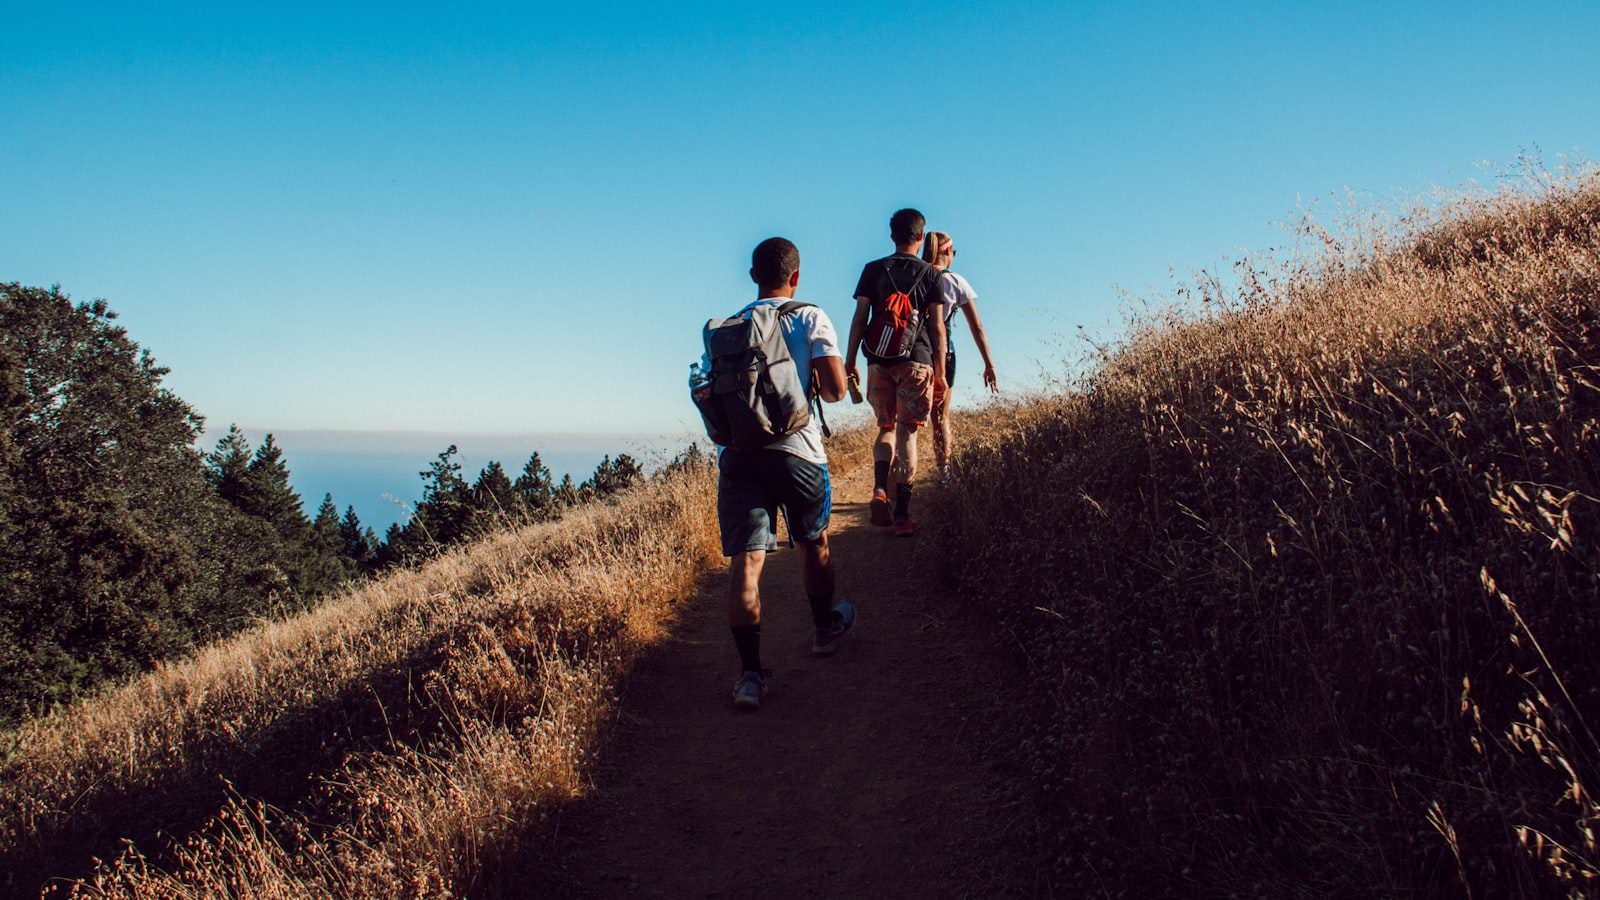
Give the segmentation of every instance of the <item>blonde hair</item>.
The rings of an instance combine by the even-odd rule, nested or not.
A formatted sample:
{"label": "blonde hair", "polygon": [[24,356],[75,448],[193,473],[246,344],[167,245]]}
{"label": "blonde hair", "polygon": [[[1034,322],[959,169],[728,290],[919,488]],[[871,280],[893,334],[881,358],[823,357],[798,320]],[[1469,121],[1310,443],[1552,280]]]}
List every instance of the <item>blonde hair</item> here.
{"label": "blonde hair", "polygon": [[953,243],[949,234],[941,231],[930,231],[926,233],[921,257],[927,262],[931,264],[936,262],[942,246]]}

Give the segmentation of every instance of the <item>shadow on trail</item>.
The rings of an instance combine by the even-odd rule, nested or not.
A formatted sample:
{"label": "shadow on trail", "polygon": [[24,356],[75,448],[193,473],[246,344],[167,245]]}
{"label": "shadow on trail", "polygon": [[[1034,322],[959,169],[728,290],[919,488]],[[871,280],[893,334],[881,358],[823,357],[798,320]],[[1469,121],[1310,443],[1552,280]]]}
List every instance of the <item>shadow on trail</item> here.
{"label": "shadow on trail", "polygon": [[[840,598],[858,604],[859,624],[833,657],[810,656],[811,627],[800,579],[801,553],[785,549],[771,555],[763,579],[763,661],[773,671],[772,688],[758,713],[741,713],[730,705],[738,666],[724,614],[725,576],[717,577],[685,609],[670,638],[642,658],[628,681],[612,733],[594,767],[590,794],[564,809],[543,855],[485,874],[476,895],[511,897],[537,893],[577,897],[870,896],[998,896],[1026,894],[1035,880],[1025,832],[1034,819],[1015,791],[998,726],[1015,663],[994,645],[987,619],[961,609],[932,584],[931,536],[901,539],[866,524],[865,503],[836,504],[831,539]],[[835,488],[842,497],[867,496],[862,471]]]}

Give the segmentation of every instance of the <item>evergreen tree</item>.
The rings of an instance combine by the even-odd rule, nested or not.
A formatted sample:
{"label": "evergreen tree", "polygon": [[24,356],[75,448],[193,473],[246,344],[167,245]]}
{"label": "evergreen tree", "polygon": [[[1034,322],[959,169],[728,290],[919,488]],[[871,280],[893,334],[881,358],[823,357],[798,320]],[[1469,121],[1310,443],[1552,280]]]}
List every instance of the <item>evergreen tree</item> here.
{"label": "evergreen tree", "polygon": [[535,451],[524,466],[522,473],[513,485],[517,499],[525,515],[530,519],[536,521],[550,518],[554,513],[554,486],[551,472],[543,463],[538,452]]}
{"label": "evergreen tree", "polygon": [[453,443],[435,459],[420,475],[424,479],[423,496],[413,521],[427,531],[424,538],[441,547],[451,544],[466,534],[472,511],[471,492],[466,482],[461,476],[461,466],[457,460],[458,448]]}
{"label": "evergreen tree", "polygon": [[386,531],[384,539],[378,546],[375,554],[374,563],[376,568],[383,569],[404,563],[411,554],[407,531],[398,523],[392,523]]}
{"label": "evergreen tree", "polygon": [[311,524],[312,546],[318,550],[333,555],[343,555],[343,543],[340,533],[340,517],[330,493],[326,493],[316,515]]}
{"label": "evergreen tree", "polygon": [[700,444],[696,442],[690,444],[663,467],[663,472],[669,473],[693,469],[707,463],[708,455],[702,448]]}
{"label": "evergreen tree", "polygon": [[613,464],[608,453],[597,466],[593,474],[581,484],[579,490],[581,502],[588,502],[603,495],[603,490],[611,484]]}
{"label": "evergreen tree", "polygon": [[302,593],[309,597],[330,591],[356,574],[357,567],[345,554],[344,542],[340,530],[340,518],[330,492],[324,498],[308,530],[308,550],[302,570]]}
{"label": "evergreen tree", "polygon": [[294,546],[304,546],[308,540],[309,523],[303,511],[301,498],[290,485],[290,473],[273,435],[268,433],[249,463],[247,485],[242,510],[265,520],[274,527],[285,541]]}
{"label": "evergreen tree", "polygon": [[498,461],[491,461],[482,471],[472,490],[472,502],[475,518],[475,530],[485,531],[509,524],[517,508],[516,492],[511,481]]}
{"label": "evergreen tree", "polygon": [[200,416],[160,383],[167,372],[129,338],[103,300],[77,305],[57,289],[44,290],[0,283],[0,640],[0,728],[21,714],[72,697],[110,678],[128,675],[191,647],[194,640],[265,608],[269,589],[260,577],[271,571],[250,523],[218,498],[208,480],[206,461],[191,445],[201,425]]}
{"label": "evergreen tree", "polygon": [[603,495],[610,495],[626,490],[643,478],[644,473],[637,461],[628,454],[624,453],[618,455],[612,463],[611,469],[602,491]]}
{"label": "evergreen tree", "polygon": [[236,425],[230,425],[228,432],[218,441],[214,450],[207,457],[207,476],[214,489],[220,497],[236,507],[240,506],[247,494],[250,477],[249,469],[251,453],[247,439]]}
{"label": "evergreen tree", "polygon": [[339,525],[339,533],[343,554],[359,571],[366,572],[374,571],[377,549],[377,539],[370,527],[364,530],[353,506],[348,506],[345,514]]}
{"label": "evergreen tree", "polygon": [[623,490],[631,487],[643,479],[645,474],[641,465],[629,455],[625,453],[619,455],[616,461],[616,476],[618,484],[617,490]]}
{"label": "evergreen tree", "polygon": [[625,489],[644,476],[642,470],[636,461],[627,454],[621,454],[614,460],[608,455],[604,457],[589,480],[584,483],[583,492],[586,499],[594,499],[605,498]]}
{"label": "evergreen tree", "polygon": [[565,474],[561,482],[553,494],[554,505],[557,510],[563,510],[577,505],[580,501],[580,493],[578,488],[573,482],[570,474]]}

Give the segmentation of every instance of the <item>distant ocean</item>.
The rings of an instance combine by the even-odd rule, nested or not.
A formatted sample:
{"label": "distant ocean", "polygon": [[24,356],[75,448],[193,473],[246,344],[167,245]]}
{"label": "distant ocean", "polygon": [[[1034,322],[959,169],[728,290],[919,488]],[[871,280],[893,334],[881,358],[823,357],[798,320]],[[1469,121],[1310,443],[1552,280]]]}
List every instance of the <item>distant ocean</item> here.
{"label": "distant ocean", "polygon": [[[291,483],[301,497],[307,517],[314,516],[325,494],[330,493],[341,514],[352,505],[363,524],[382,536],[390,524],[406,520],[422,493],[421,473],[452,443],[460,449],[456,458],[469,485],[491,460],[498,460],[513,481],[536,449],[558,484],[565,473],[578,483],[588,478],[605,455],[630,454],[649,471],[664,463],[693,440],[691,435],[521,434],[446,434],[397,432],[287,431],[272,432],[290,470]],[[223,431],[209,429],[198,445],[208,453]],[[265,437],[266,431],[243,429],[254,451]]]}

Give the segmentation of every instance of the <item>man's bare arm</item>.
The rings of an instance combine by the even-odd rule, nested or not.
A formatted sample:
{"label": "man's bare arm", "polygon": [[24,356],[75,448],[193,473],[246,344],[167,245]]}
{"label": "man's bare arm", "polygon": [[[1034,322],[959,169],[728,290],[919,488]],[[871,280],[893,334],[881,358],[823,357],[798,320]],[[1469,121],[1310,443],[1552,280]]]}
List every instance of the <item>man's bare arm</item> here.
{"label": "man's bare arm", "polygon": [[846,376],[843,362],[840,357],[829,356],[813,359],[812,382],[818,395],[826,402],[837,402],[844,397],[846,390]]}
{"label": "man's bare arm", "polygon": [[850,325],[849,338],[847,343],[843,366],[846,373],[856,373],[856,353],[863,339],[868,320],[870,309],[870,301],[863,297],[856,297],[857,308]]}

